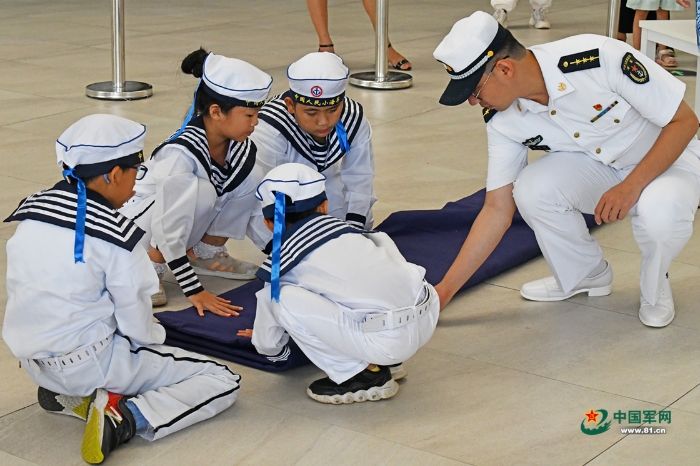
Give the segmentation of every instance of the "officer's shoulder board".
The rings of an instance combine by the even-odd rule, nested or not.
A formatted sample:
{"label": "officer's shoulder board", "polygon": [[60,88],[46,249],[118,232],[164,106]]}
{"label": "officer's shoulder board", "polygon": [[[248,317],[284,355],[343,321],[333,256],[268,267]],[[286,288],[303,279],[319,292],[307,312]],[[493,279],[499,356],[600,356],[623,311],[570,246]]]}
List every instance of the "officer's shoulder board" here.
{"label": "officer's shoulder board", "polygon": [[482,113],[485,123],[488,123],[498,111],[494,109],[487,108],[483,108]]}
{"label": "officer's shoulder board", "polygon": [[643,84],[649,82],[650,78],[648,72],[642,63],[638,60],[628,51],[624,56],[622,60],[621,66],[623,74],[629,77],[635,84]]}
{"label": "officer's shoulder board", "polygon": [[558,64],[558,68],[564,73],[568,73],[601,67],[600,66],[599,48],[589,50],[561,57]]}

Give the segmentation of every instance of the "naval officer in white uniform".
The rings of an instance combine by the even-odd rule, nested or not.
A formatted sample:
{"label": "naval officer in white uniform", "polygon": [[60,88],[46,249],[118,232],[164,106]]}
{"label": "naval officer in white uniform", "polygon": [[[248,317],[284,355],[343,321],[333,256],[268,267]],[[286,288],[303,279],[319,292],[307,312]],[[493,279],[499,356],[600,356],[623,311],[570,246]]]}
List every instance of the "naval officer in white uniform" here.
{"label": "naval officer in white uniform", "polygon": [[[522,285],[521,296],[535,301],[558,301],[586,291],[591,297],[610,294],[614,274],[597,241],[589,233],[581,213],[595,214],[596,223],[618,221],[630,214],[634,236],[642,252],[640,321],[650,327],[666,327],[676,315],[668,275],[669,265],[691,238],[694,216],[700,196],[700,144],[697,139],[698,118],[683,100],[685,85],[642,54],[622,42],[598,35],[581,35],[525,49],[487,13],[478,12],[456,23],[433,54],[452,78],[440,101],[447,106],[467,102],[482,105],[488,138],[488,166],[486,202],[454,264],[437,288],[443,307],[495,248],[510,224],[516,206],[534,232],[553,276]],[[546,155],[528,166],[528,149],[546,151]]]}

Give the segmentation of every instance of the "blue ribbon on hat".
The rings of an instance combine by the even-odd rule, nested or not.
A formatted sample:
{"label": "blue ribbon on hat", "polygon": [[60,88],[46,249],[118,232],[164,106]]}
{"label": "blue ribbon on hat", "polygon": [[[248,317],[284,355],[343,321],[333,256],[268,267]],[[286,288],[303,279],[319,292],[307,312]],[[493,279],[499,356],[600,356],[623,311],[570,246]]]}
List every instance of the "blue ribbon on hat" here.
{"label": "blue ribbon on hat", "polygon": [[348,141],[347,132],[341,120],[339,120],[335,127],[336,132],[341,149],[346,153],[350,151],[350,145]]}
{"label": "blue ribbon on hat", "polygon": [[271,276],[271,296],[273,300],[280,301],[280,270],[282,237],[284,234],[286,225],[285,220],[285,194],[277,190],[276,195],[274,217]]}
{"label": "blue ribbon on hat", "polygon": [[700,1],[696,1],[696,26],[697,40],[698,48],[700,51]]}
{"label": "blue ribbon on hat", "polygon": [[74,168],[69,168],[61,172],[65,178],[69,176],[77,180],[77,206],[75,230],[74,255],[75,264],[79,262],[84,263],[83,254],[85,235],[85,228],[87,204],[86,186],[82,179],[78,178],[74,172]]}
{"label": "blue ribbon on hat", "polygon": [[198,90],[202,82],[201,78],[194,92],[193,97],[192,103],[186,116],[181,126],[176,133],[171,136],[169,140],[173,140],[179,136],[183,133],[187,125],[193,117],[195,109],[196,98]]}

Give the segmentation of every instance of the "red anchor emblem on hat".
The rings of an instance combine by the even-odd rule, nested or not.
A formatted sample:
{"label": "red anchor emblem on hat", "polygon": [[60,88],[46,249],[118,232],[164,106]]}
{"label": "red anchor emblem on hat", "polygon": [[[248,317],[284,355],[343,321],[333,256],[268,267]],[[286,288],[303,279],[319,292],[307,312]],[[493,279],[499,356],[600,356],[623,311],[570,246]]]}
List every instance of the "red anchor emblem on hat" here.
{"label": "red anchor emblem on hat", "polygon": [[313,86],[310,91],[312,96],[317,98],[322,96],[323,92],[322,88],[319,86]]}

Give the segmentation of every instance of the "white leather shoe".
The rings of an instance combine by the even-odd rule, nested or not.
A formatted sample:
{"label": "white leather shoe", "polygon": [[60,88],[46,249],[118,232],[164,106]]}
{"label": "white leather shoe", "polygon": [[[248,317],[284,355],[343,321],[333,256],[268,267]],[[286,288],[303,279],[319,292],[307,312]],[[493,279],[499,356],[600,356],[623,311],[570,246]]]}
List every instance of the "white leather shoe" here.
{"label": "white leather shoe", "polygon": [[675,316],[674,302],[668,277],[665,277],[662,282],[656,304],[653,306],[646,301],[643,295],[641,297],[641,306],[639,312],[639,319],[645,325],[651,327],[665,327],[671,323]]}
{"label": "white leather shoe", "polygon": [[612,268],[606,260],[606,268],[600,274],[594,277],[583,279],[574,289],[567,293],[564,293],[557,283],[553,276],[527,283],[523,285],[520,291],[522,296],[528,300],[548,302],[565,300],[579,293],[587,292],[590,297],[606,296],[611,293],[613,277]]}

